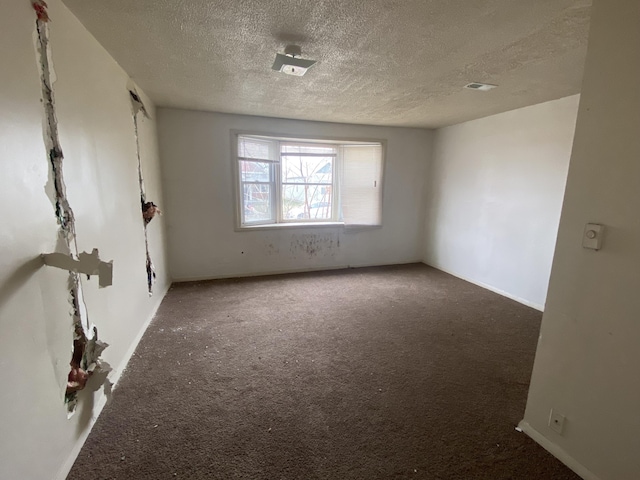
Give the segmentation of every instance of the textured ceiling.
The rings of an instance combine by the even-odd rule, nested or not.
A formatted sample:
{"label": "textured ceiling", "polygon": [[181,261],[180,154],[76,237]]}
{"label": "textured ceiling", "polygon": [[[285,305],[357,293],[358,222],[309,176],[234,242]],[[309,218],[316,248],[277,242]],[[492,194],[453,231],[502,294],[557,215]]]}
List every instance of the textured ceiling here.
{"label": "textured ceiling", "polygon": [[[228,0],[64,0],[67,5],[121,65],[158,105],[203,110],[289,118],[379,125],[441,127],[577,93],[580,89],[592,0]],[[270,70],[275,56],[289,43],[301,45],[304,57],[319,61],[304,77],[293,77]],[[472,81],[499,84],[499,88],[484,93],[461,88]]]}

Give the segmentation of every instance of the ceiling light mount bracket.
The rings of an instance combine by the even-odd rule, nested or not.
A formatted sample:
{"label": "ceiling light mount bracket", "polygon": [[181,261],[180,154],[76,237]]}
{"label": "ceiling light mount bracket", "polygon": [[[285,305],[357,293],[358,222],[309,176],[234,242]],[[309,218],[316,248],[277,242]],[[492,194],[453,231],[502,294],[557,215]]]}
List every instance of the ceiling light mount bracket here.
{"label": "ceiling light mount bracket", "polygon": [[310,68],[316,63],[316,61],[299,58],[301,54],[301,47],[296,45],[287,45],[283,54],[278,53],[273,64],[272,69],[289,75],[298,76],[303,76],[307,71]]}
{"label": "ceiling light mount bracket", "polygon": [[482,91],[488,91],[493,89],[497,87],[497,85],[478,82],[472,82],[464,86],[464,88],[473,90]]}
{"label": "ceiling light mount bracket", "polygon": [[285,48],[284,53],[285,55],[293,58],[301,56],[302,52],[300,46],[294,45],[287,45]]}

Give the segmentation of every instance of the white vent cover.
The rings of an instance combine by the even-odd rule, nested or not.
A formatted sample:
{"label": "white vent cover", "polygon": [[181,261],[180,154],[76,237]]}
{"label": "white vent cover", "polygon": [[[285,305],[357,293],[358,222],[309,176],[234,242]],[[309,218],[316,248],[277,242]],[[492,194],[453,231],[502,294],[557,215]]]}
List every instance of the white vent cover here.
{"label": "white vent cover", "polygon": [[476,82],[471,82],[473,83],[466,84],[464,88],[475,90],[484,91],[488,91],[497,87],[497,85],[488,84]]}

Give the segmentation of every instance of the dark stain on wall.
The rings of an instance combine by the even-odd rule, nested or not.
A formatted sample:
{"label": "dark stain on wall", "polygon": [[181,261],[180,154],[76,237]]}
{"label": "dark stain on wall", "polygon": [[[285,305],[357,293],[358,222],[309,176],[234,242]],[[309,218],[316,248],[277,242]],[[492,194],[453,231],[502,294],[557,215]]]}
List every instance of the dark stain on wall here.
{"label": "dark stain on wall", "polygon": [[292,234],[291,236],[289,252],[295,255],[301,253],[310,258],[319,257],[328,257],[335,256],[340,245],[339,234],[335,233],[322,233],[320,234]]}

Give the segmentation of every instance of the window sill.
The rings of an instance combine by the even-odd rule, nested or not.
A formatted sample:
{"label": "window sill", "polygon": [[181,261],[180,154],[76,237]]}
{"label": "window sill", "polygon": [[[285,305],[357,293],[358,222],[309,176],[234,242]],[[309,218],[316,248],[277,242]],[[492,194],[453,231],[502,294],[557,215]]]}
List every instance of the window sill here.
{"label": "window sill", "polygon": [[345,233],[354,233],[379,229],[382,228],[382,225],[346,225],[342,222],[325,222],[303,223],[299,223],[289,223],[267,224],[255,225],[236,227],[234,231],[239,232],[254,231],[275,230],[288,229],[331,228],[336,229],[338,228]]}
{"label": "window sill", "polygon": [[280,223],[270,224],[248,225],[236,227],[236,231],[253,231],[279,229],[297,229],[320,228],[337,228],[335,227],[344,228],[344,222],[316,222],[310,223],[294,222],[292,223]]}

